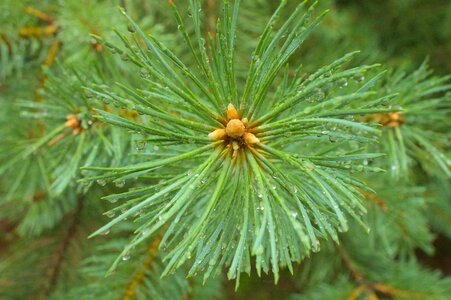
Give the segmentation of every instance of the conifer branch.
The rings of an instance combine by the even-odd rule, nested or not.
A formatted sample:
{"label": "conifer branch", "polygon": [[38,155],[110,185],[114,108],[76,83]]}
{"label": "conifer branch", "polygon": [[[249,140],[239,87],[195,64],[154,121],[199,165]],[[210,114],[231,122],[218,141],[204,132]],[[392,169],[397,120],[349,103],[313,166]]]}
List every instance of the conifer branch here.
{"label": "conifer branch", "polygon": [[[123,199],[123,203],[108,213],[122,213],[91,235],[99,235],[120,222],[142,211],[147,212],[136,219],[138,223],[135,236],[122,252],[121,257],[165,225],[169,225],[162,239],[168,246],[166,275],[190,260],[192,250],[208,241],[206,249],[198,252],[188,275],[203,269],[209,277],[230,256],[229,278],[239,278],[240,271],[249,269],[249,261],[242,261],[248,255],[256,256],[257,272],[272,270],[277,283],[280,265],[291,269],[291,261],[298,261],[311,250],[319,251],[319,238],[330,236],[337,242],[337,230],[344,231],[348,228],[347,214],[366,227],[358,215],[366,211],[362,203],[363,196],[356,188],[364,185],[345,172],[347,167],[362,160],[379,157],[381,153],[357,153],[326,146],[336,137],[330,137],[324,145],[320,137],[316,142],[325,147],[316,154],[308,155],[292,147],[315,136],[328,135],[327,127],[334,126],[333,135],[347,136],[354,140],[374,142],[379,131],[371,124],[345,119],[355,114],[374,113],[386,110],[378,106],[382,99],[370,99],[375,95],[368,90],[375,80],[358,84],[353,91],[342,91],[338,84],[369,71],[378,65],[356,67],[347,69],[343,66],[354,54],[347,55],[306,78],[293,77],[279,98],[268,97],[279,72],[325,14],[313,19],[315,3],[305,10],[303,2],[271,37],[274,23],[284,2],[275,14],[254,53],[260,61],[251,63],[247,83],[243,86],[237,85],[234,66],[235,39],[239,0],[232,5],[225,1],[223,22],[218,22],[216,44],[211,43],[212,62],[208,57],[201,29],[200,1],[190,0],[190,8],[194,30],[194,43],[187,30],[185,22],[174,2],[170,2],[180,31],[191,51],[197,69],[191,69],[169,49],[155,38],[147,35],[129,16],[125,15],[133,29],[131,38],[118,34],[123,43],[123,49],[99,38],[107,46],[147,72],[146,82],[151,87],[143,92],[121,83],[121,93],[106,84],[87,89],[93,94],[125,108],[135,110],[145,115],[147,119],[133,121],[119,116],[114,112],[99,111],[98,119],[149,136],[148,140],[165,147],[172,156],[116,168],[88,167],[84,170],[102,172],[82,181],[103,180],[123,181],[138,177],[165,178],[159,172],[165,170],[171,179],[147,188],[132,190],[121,195],[111,195],[106,199]],[[249,228],[251,235],[243,237],[244,229],[237,230],[230,227],[233,223],[225,217],[237,209],[233,219]],[[187,233],[178,223],[188,224],[199,204],[200,214]],[[231,248],[215,248],[212,242],[230,243]],[[154,104],[156,98],[166,104],[167,112]],[[367,171],[380,171],[376,168],[360,166],[354,170]],[[187,166],[184,172],[173,168],[175,163]],[[307,107],[299,113],[293,113],[293,108],[301,105]],[[284,238],[281,229],[289,230],[290,240]],[[238,96],[243,91],[243,103],[237,103]],[[319,96],[319,104],[307,99]],[[120,260],[120,256],[111,267],[112,271]],[[247,182],[246,186],[240,186],[240,181]],[[208,267],[205,260],[213,262]],[[175,119],[170,112],[177,114]]]}
{"label": "conifer branch", "polygon": [[[450,294],[451,280],[437,272],[424,269],[418,250],[432,255],[437,233],[451,236],[449,195],[450,161],[448,156],[451,76],[434,76],[426,61],[415,70],[405,69],[403,61],[415,58],[410,46],[416,38],[422,46],[444,38],[437,10],[432,21],[426,11],[413,21],[408,16],[419,3],[366,4],[354,1],[337,2],[329,17],[326,1],[217,0],[120,1],[124,9],[118,10],[108,1],[72,1],[67,5],[28,6],[25,0],[0,3],[0,83],[0,158],[0,225],[5,234],[0,240],[0,298],[11,299],[151,299],[221,299],[224,294],[222,279],[234,280],[235,290],[239,288],[243,273],[270,274],[276,283],[290,273],[298,295],[287,296],[296,299],[444,299]],[[381,34],[373,25],[394,16],[398,24]],[[85,225],[92,233],[88,242],[81,247],[73,243]],[[367,11],[355,27],[354,18],[362,7]],[[389,52],[408,40],[409,50]],[[440,61],[436,46],[431,55],[433,65]],[[414,34],[399,30],[396,26],[408,28],[415,26]],[[278,289],[275,296],[285,297],[284,288]],[[379,11],[376,20],[366,13]],[[444,59],[439,71],[447,72]],[[254,288],[258,281],[245,281]],[[440,0],[430,0],[429,9]],[[78,261],[68,270],[68,262]]]}

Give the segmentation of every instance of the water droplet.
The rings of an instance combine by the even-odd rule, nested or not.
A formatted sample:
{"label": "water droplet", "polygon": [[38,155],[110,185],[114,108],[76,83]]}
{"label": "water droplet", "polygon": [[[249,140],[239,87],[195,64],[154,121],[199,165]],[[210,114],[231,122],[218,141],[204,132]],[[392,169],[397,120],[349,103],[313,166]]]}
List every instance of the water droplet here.
{"label": "water droplet", "polygon": [[305,160],[304,165],[306,168],[307,169],[311,171],[315,169],[315,165],[312,163],[308,161],[306,161]]}
{"label": "water droplet", "polygon": [[259,256],[263,255],[264,250],[262,245],[261,245],[256,249],[255,254],[255,255]]}
{"label": "water droplet", "polygon": [[162,251],[166,251],[167,249],[167,247],[165,243],[164,243],[159,246]]}
{"label": "water droplet", "polygon": [[106,184],[106,180],[104,179],[99,179],[95,181],[101,186],[105,186]]}
{"label": "water droplet", "polygon": [[123,261],[128,261],[130,259],[130,255],[131,254],[127,253],[123,255],[122,258]]}
{"label": "water droplet", "polygon": [[294,211],[292,211],[291,214],[292,217],[295,218],[297,217],[298,213]]}
{"label": "water droplet", "polygon": [[316,89],[314,93],[311,98],[312,101],[320,101],[324,99],[326,95],[324,91],[320,89]]}
{"label": "water droplet", "polygon": [[106,213],[106,216],[110,218],[116,217],[115,216],[115,212],[114,211],[110,211]]}
{"label": "water droplet", "polygon": [[118,180],[120,181],[115,181],[115,186],[119,188],[120,188],[124,187],[125,183],[125,181],[123,180]]}
{"label": "water droplet", "polygon": [[87,98],[92,98],[94,97],[94,93],[93,95],[92,91],[86,89],[85,88],[84,93]]}
{"label": "water droplet", "polygon": [[260,65],[261,64],[261,60],[259,56],[258,55],[254,55],[252,58],[254,61],[256,65]]}
{"label": "water droplet", "polygon": [[340,88],[344,88],[344,87],[348,86],[348,81],[345,79],[343,78],[339,80],[338,83]]}
{"label": "water droplet", "polygon": [[133,25],[131,24],[129,24],[127,28],[130,33],[134,33],[135,31],[135,29]]}
{"label": "water droplet", "polygon": [[357,75],[353,78],[358,82],[361,82],[365,80],[365,76],[364,76],[360,74],[361,75]]}
{"label": "water droplet", "polygon": [[258,198],[262,198],[263,196],[260,192],[258,195]]}
{"label": "water droplet", "polygon": [[142,151],[146,146],[147,142],[146,144],[146,141],[140,140],[138,141],[136,141],[136,148],[138,151]]}
{"label": "water droplet", "polygon": [[110,104],[111,100],[110,98],[99,96],[98,100],[102,102],[107,105]]}
{"label": "water droplet", "polygon": [[105,236],[108,235],[110,232],[110,230],[108,229],[101,234]]}
{"label": "water droplet", "polygon": [[146,68],[141,68],[140,71],[140,76],[144,79],[148,79],[150,77],[150,73],[148,69]]}
{"label": "water droplet", "polygon": [[316,253],[320,251],[320,241],[317,239],[312,245],[312,250],[315,254]]}
{"label": "water droplet", "polygon": [[329,135],[328,137],[330,142],[333,143],[335,143],[337,141],[337,137],[332,135]]}

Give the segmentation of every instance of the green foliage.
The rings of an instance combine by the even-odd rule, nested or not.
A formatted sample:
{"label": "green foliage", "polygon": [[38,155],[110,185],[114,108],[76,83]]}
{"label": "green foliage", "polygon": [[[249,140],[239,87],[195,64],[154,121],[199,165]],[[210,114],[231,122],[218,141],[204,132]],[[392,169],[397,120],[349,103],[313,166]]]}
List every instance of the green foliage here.
{"label": "green foliage", "polygon": [[[120,94],[105,85],[88,90],[98,97],[149,117],[140,123],[101,110],[99,119],[147,136],[146,140],[154,145],[154,150],[144,154],[149,161],[117,168],[84,167],[88,170],[104,170],[106,174],[89,177],[85,180],[112,180],[119,182],[139,177],[157,179],[123,194],[107,196],[109,200],[121,200],[122,204],[108,213],[122,212],[114,219],[93,234],[97,236],[122,220],[135,216],[137,226],[136,235],[120,256],[129,255],[130,250],[167,224],[167,228],[161,244],[168,248],[166,274],[190,260],[192,265],[189,275],[204,269],[206,278],[225,264],[229,266],[229,278],[236,278],[241,271],[250,272],[250,257],[255,255],[257,272],[273,270],[277,282],[279,265],[292,268],[291,261],[298,261],[312,250],[319,251],[318,239],[330,237],[338,242],[336,230],[346,231],[348,227],[344,214],[360,219],[358,215],[365,212],[360,189],[365,189],[365,184],[352,177],[346,170],[373,171],[379,170],[360,164],[353,168],[353,162],[377,157],[381,154],[364,153],[352,146],[354,142],[367,143],[376,141],[378,129],[345,118],[353,115],[389,111],[379,107],[380,99],[369,98],[374,94],[368,91],[378,77],[365,82],[362,74],[375,66],[365,66],[346,69],[342,66],[354,55],[350,53],[305,78],[298,75],[290,79],[288,70],[278,77],[292,55],[323,16],[311,18],[314,6],[304,10],[305,3],[301,3],[277,32],[272,29],[284,4],[280,6],[269,22],[256,47],[245,84],[236,83],[234,69],[236,20],[238,13],[238,1],[232,8],[225,2],[223,24],[218,23],[216,44],[211,40],[211,65],[199,26],[198,3],[194,0],[191,5],[196,41],[192,43],[179,12],[173,7],[180,31],[193,55],[198,68],[187,66],[165,46],[143,32],[130,18],[132,35],[130,39],[120,33],[125,49],[103,42],[122,57],[138,66],[148,86],[145,90],[118,84],[124,91]],[[235,156],[227,144],[209,141],[208,133],[224,126],[223,116],[228,102],[240,107],[240,114],[246,118],[261,142],[254,147],[246,146]],[[308,153],[313,144],[316,148],[315,153]],[[181,79],[187,77],[188,84]]]}
{"label": "green foliage", "polygon": [[450,179],[450,162],[441,149],[445,147],[448,141],[450,110],[451,101],[450,92],[449,76],[441,77],[433,77],[425,62],[416,70],[409,74],[401,70],[394,71],[388,74],[381,90],[388,94],[397,94],[393,102],[402,109],[401,117],[403,124],[395,127],[386,129],[382,138],[381,143],[389,157],[387,168],[395,178],[407,178],[409,171],[416,165],[433,176],[443,176]]}
{"label": "green foliage", "polygon": [[375,43],[375,47],[386,53],[386,60],[393,66],[399,66],[406,63],[421,62],[425,57],[430,56],[432,67],[440,74],[445,75],[449,73],[451,63],[446,59],[451,45],[450,32],[450,21],[451,17],[450,10],[451,4],[446,1],[437,0],[421,1],[399,0],[386,0],[377,2],[363,1],[336,0],[337,6],[351,15],[350,19],[353,25],[368,29],[371,33],[371,38]]}
{"label": "green foliage", "polygon": [[113,233],[97,240],[86,253],[79,271],[80,280],[68,290],[61,290],[54,294],[53,298],[78,299],[83,298],[86,294],[86,288],[90,289],[90,297],[94,298],[113,299],[119,296],[123,299],[182,299],[190,295],[201,294],[193,299],[217,299],[217,291],[213,288],[218,285],[219,280],[212,281],[198,292],[201,282],[190,282],[184,277],[182,269],[176,273],[161,279],[160,275],[164,267],[158,254],[158,238],[145,247],[141,247],[130,256],[123,258],[124,262],[112,275],[105,280],[104,276],[112,259],[116,257],[118,252],[127,244],[127,236],[131,233],[132,227],[130,222],[123,224]]}
{"label": "green foliage", "polygon": [[[429,62],[438,74],[446,74],[446,5],[435,1],[385,1],[376,4],[357,1],[223,1],[205,0],[175,1],[113,0],[91,1],[6,1],[0,3],[0,105],[0,299],[271,299],[448,299],[450,279],[426,267],[425,255],[441,255],[443,240],[450,236],[449,143],[450,77],[433,75]],[[278,287],[266,283],[272,276]]]}

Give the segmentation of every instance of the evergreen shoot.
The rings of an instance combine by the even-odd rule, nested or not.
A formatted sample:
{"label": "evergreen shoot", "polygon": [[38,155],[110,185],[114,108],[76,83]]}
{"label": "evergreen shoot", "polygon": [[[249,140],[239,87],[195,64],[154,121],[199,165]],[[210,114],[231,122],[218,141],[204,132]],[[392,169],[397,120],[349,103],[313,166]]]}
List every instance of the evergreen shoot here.
{"label": "evergreen shoot", "polygon": [[[431,1],[424,21],[408,18],[426,5],[390,2],[364,5],[358,1],[185,0],[128,0],[41,2],[5,0],[0,9],[0,60],[0,299],[447,299],[451,296],[450,269],[439,264],[449,260],[451,216],[449,140],[451,92],[449,69],[434,55],[441,52],[431,46],[414,47],[404,56],[397,52],[410,40],[427,45],[436,37],[437,47],[443,47],[442,32],[430,24],[445,24],[441,1]],[[383,10],[389,23],[398,18],[426,31],[409,33],[393,25],[391,34],[403,33],[402,39],[389,38],[389,31],[377,30]],[[406,12],[402,17],[389,10],[390,4]]]}

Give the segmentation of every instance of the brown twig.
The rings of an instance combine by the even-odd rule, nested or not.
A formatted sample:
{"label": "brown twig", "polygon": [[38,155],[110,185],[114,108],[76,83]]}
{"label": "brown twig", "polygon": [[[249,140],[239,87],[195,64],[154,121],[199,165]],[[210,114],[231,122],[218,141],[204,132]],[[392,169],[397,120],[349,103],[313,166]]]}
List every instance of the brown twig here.
{"label": "brown twig", "polygon": [[84,198],[80,197],[77,202],[77,206],[71,216],[71,222],[69,226],[63,235],[60,242],[52,254],[50,258],[50,264],[46,273],[43,278],[43,282],[39,291],[35,294],[30,297],[30,299],[48,299],[48,297],[57,286],[63,264],[64,263],[65,255],[70,245],[73,238],[77,233],[79,229],[79,220],[82,210],[83,210]]}
{"label": "brown twig", "polygon": [[54,18],[47,14],[39,10],[34,8],[31,6],[26,6],[25,8],[25,12],[31,15],[35,16],[39,19],[45,22],[49,23],[53,23],[55,20]]}
{"label": "brown twig", "polygon": [[51,24],[43,27],[33,27],[35,26],[29,27],[23,27],[19,29],[19,35],[23,37],[31,37],[48,36],[55,35],[57,32],[59,28],[55,25]]}
{"label": "brown twig", "polygon": [[[95,35],[100,36],[102,35],[100,31],[89,21],[83,18],[80,18],[81,23],[82,23],[89,28],[90,32]],[[90,41],[90,43],[91,45],[96,52],[99,52],[103,50],[104,48],[102,44],[97,41],[97,40],[94,39]]]}
{"label": "brown twig", "polygon": [[367,299],[371,300],[375,300],[379,299],[377,294],[381,294],[385,296],[392,297],[404,297],[410,299],[431,299],[430,295],[423,293],[399,289],[380,282],[371,282],[366,279],[363,275],[356,267],[346,252],[342,247],[338,246],[337,248],[340,256],[345,266],[349,271],[353,279],[358,285],[358,287],[354,289],[348,297],[347,300],[357,300],[362,293],[365,292],[367,293]]}
{"label": "brown twig", "polygon": [[368,283],[361,272],[356,268],[351,260],[348,255],[342,247],[338,246],[337,248],[340,256],[345,266],[349,271],[351,275],[354,280],[358,285],[358,287],[352,291],[352,293],[348,296],[347,300],[357,300],[360,295],[365,291],[368,295],[368,300],[377,300],[378,298],[370,283]]}
{"label": "brown twig", "polygon": [[348,255],[342,247],[338,246],[337,248],[340,256],[345,266],[350,272],[351,275],[356,282],[360,284],[366,284],[366,282],[364,278],[362,272],[361,274],[357,268],[356,268],[351,260]]}
{"label": "brown twig", "polygon": [[139,272],[135,273],[135,274],[127,286],[124,294],[120,300],[131,300],[136,298],[137,290],[138,287],[141,286],[144,279],[146,270],[150,268],[154,261],[156,255],[158,251],[158,247],[162,237],[158,237],[153,240],[150,245],[148,249],[148,254],[146,259],[143,263],[142,268]]}
{"label": "brown twig", "polygon": [[[26,6],[25,9],[26,13],[30,14],[47,23],[47,26],[37,26],[23,27],[19,29],[19,35],[24,38],[35,37],[49,36],[53,36],[54,38],[50,47],[48,50],[45,60],[41,65],[49,67],[53,65],[59,51],[61,47],[61,42],[56,36],[60,28],[55,23],[55,18],[41,11],[30,6]],[[43,98],[40,91],[44,89],[44,85],[47,77],[44,73],[37,78],[40,84],[36,87],[35,92],[35,101],[40,102]]]}
{"label": "brown twig", "polygon": [[362,193],[365,197],[367,199],[374,202],[375,203],[384,211],[386,211],[388,210],[388,206],[384,200],[376,195],[376,194],[366,191],[362,191]]}

